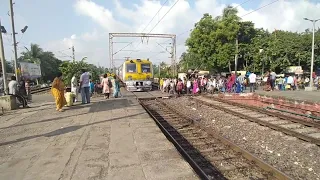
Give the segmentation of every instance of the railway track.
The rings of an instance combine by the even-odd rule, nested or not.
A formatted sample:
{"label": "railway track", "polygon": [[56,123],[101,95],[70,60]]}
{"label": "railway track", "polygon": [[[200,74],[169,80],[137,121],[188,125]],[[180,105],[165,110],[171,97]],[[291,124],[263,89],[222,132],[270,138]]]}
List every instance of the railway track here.
{"label": "railway track", "polygon": [[303,120],[295,117],[285,115],[280,113],[268,111],[264,109],[256,107],[246,105],[218,98],[211,97],[205,96],[191,97],[196,103],[202,104],[209,107],[223,111],[228,113],[259,124],[295,137],[311,143],[315,144],[319,146],[320,144],[320,124],[316,122],[312,122]]}
{"label": "railway track", "polygon": [[233,143],[213,132],[212,129],[206,127],[196,120],[191,119],[173,109],[165,103],[165,101],[153,98],[139,100],[141,104],[146,110],[150,114],[167,137],[176,147],[198,174],[201,179],[238,179],[290,179],[290,177],[279,171]]}
{"label": "railway track", "polygon": [[52,89],[50,88],[52,87],[44,87],[42,88],[32,89],[31,92],[31,94],[36,94],[46,92]]}

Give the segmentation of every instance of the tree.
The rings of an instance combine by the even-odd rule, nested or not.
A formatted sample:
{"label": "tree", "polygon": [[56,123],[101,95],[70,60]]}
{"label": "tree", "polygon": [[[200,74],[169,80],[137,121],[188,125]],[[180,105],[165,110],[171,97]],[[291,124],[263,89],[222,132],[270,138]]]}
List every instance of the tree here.
{"label": "tree", "polygon": [[96,66],[92,64],[88,64],[83,58],[82,60],[73,62],[74,61],[65,61],[60,65],[59,70],[62,72],[63,76],[64,84],[65,82],[68,86],[69,85],[71,84],[71,80],[73,76],[76,76],[77,79],[79,79],[83,69],[91,73],[91,80],[95,81],[99,81],[100,79],[100,75],[106,73],[107,73],[107,69],[106,69],[102,67],[96,67]]}
{"label": "tree", "polygon": [[70,85],[72,77],[75,75],[77,78],[78,79],[79,79],[81,74],[81,70],[84,69],[88,70],[89,68],[89,63],[88,65],[85,61],[81,60],[82,61],[69,62],[71,61],[65,61],[60,65],[59,69],[63,75],[63,80],[65,84]]}
{"label": "tree", "polygon": [[62,62],[62,61],[56,58],[52,52],[47,51],[43,51],[43,50],[39,45],[35,44],[31,44],[29,50],[26,46],[26,51],[22,52],[20,57],[18,59],[19,62],[27,62],[31,63],[40,64],[41,72],[41,80],[45,82],[50,81],[52,81],[59,71],[59,67]]}
{"label": "tree", "polygon": [[[242,21],[237,15],[237,10],[229,5],[223,11],[222,16],[213,17],[207,13],[196,23],[189,37],[186,41],[187,51],[181,55],[179,64],[180,68],[184,71],[189,68],[195,68],[219,72],[226,71],[230,71],[234,69],[234,58],[236,53],[238,53],[238,70],[247,70],[259,72],[265,71],[271,69],[281,74],[289,66],[296,66],[300,64],[304,70],[308,71],[310,67],[312,34],[308,29],[302,33],[282,31],[276,30],[270,33],[267,30],[255,28],[253,23],[248,21]],[[319,28],[315,34],[315,67],[320,67],[320,31]],[[236,52],[236,39],[238,39],[239,47],[238,52]],[[259,52],[261,48],[264,52]]]}

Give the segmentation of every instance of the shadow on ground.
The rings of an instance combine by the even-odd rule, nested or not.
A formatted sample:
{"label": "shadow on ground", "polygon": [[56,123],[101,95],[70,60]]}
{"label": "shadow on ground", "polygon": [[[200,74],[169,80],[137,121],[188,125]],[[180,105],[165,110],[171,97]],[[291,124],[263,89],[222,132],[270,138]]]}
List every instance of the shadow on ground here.
{"label": "shadow on ground", "polygon": [[25,141],[33,139],[40,137],[49,137],[56,136],[64,134],[75,131],[84,127],[91,126],[91,125],[100,124],[106,122],[118,120],[120,119],[132,117],[140,115],[145,114],[145,112],[141,113],[137,113],[129,116],[124,116],[110,119],[96,122],[90,123],[83,125],[78,125],[66,127],[49,132],[44,134],[29,136],[17,139],[13,141],[11,141],[0,143],[0,146],[10,145],[11,144]]}

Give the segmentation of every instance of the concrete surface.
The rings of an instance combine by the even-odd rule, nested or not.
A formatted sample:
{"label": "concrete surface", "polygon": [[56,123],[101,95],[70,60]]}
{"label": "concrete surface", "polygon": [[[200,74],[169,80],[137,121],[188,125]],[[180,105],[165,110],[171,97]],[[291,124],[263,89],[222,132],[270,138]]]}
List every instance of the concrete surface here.
{"label": "concrete surface", "polygon": [[136,180],[153,179],[151,180],[198,179],[188,163],[184,161],[174,147],[166,138],[154,122],[133,97],[105,100],[101,98],[94,98],[91,104],[85,105],[77,105],[66,109],[65,113],[55,111],[54,104],[46,100],[32,104],[32,108],[13,111],[0,117],[0,179],[7,180],[50,180],[67,179],[84,180],[89,179]]}
{"label": "concrete surface", "polygon": [[16,98],[10,95],[6,95],[4,96],[0,96],[0,109],[1,111],[3,107],[3,110],[13,110],[18,108],[18,105],[16,101]]}
{"label": "concrete surface", "polygon": [[257,90],[256,93],[262,95],[279,97],[280,96],[290,99],[295,100],[304,101],[308,101],[318,103],[320,103],[320,91],[306,91],[302,90],[292,91],[267,91]]}

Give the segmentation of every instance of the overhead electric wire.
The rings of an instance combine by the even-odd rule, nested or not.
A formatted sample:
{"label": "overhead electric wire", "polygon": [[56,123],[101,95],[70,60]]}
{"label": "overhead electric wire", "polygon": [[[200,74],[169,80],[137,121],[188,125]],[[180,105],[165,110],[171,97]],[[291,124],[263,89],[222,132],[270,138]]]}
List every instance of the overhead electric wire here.
{"label": "overhead electric wire", "polygon": [[121,51],[133,43],[134,42],[131,42],[119,50],[112,54],[114,55]]}
{"label": "overhead electric wire", "polygon": [[[145,32],[145,30],[150,24],[158,14],[160,11],[168,1],[169,0],[166,0],[161,6],[157,12],[148,23],[142,31],[142,34],[144,30]],[[135,42],[133,41],[131,42],[113,54],[116,54],[121,51],[125,48],[129,46],[131,44]]]}
{"label": "overhead electric wire", "polygon": [[157,12],[153,17],[148,23],[142,31],[142,33],[143,33],[153,20],[158,14],[160,11],[168,1],[169,0],[166,0],[162,5]]}
{"label": "overhead electric wire", "polygon": [[150,34],[155,28],[164,18],[173,8],[180,0],[177,0],[171,7],[164,15],[163,17],[162,15],[162,17],[157,23],[149,32]]}
{"label": "overhead electric wire", "polygon": [[278,0],[274,0],[276,1],[273,1],[256,9],[252,11],[251,11],[248,13],[241,16],[239,17],[241,18],[250,14],[264,8],[275,3],[276,2],[280,1]]}
{"label": "overhead electric wire", "polygon": [[[275,0],[271,2],[262,6],[247,13],[239,17],[241,18],[248,15],[252,13],[260,10],[279,1],[280,0]],[[244,1],[243,3],[241,3],[238,5],[234,7],[233,8],[233,9],[238,7],[252,0],[248,0]],[[184,31],[186,32],[180,33],[183,34],[187,32],[189,31]],[[178,44],[178,46],[181,45],[183,44]],[[165,42],[167,42],[166,40]]]}
{"label": "overhead electric wire", "polygon": [[[148,33],[149,35],[157,26],[164,18],[173,8],[180,0],[177,0],[170,8],[160,19],[156,24]],[[141,42],[134,48],[136,49],[142,42]],[[130,55],[133,53],[131,52],[129,55]]]}
{"label": "overhead electric wire", "polygon": [[[246,0],[236,6],[231,9],[234,9],[243,5],[244,4],[245,4],[250,1],[253,1],[251,0]],[[188,31],[185,31],[176,36],[177,37],[182,35],[190,31],[191,30],[186,30]],[[165,41],[164,42],[164,43],[170,41],[170,39]]]}

